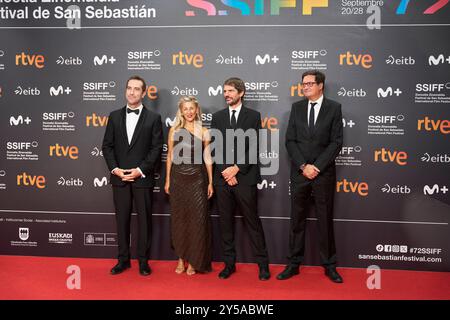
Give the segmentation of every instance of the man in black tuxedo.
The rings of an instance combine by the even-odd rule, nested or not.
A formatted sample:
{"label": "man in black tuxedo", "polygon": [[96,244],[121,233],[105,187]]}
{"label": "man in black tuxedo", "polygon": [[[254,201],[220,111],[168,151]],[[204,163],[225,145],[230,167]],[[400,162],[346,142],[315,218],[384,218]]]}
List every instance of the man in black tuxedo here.
{"label": "man in black tuxedo", "polygon": [[127,81],[126,90],[127,106],[110,113],[104,137],[102,151],[111,175],[110,181],[113,188],[113,196],[116,212],[116,218],[118,238],[118,263],[111,270],[111,274],[116,275],[131,267],[130,260],[130,225],[133,201],[137,212],[138,222],[138,239],[137,254],[139,262],[139,274],[146,276],[150,274],[151,270],[148,264],[151,246],[151,237],[152,197],[154,182],[154,169],[160,158],[163,142],[161,116],[147,109],[142,103],[146,90],[145,80],[137,76],[133,76]]}
{"label": "man in black tuxedo", "polygon": [[[267,249],[261,221],[257,213],[257,183],[261,181],[258,157],[258,135],[261,128],[261,117],[259,112],[245,107],[242,101],[245,91],[245,84],[240,78],[231,78],[225,81],[223,88],[224,97],[228,107],[213,114],[210,128],[218,130],[223,138],[223,154],[215,153],[214,184],[216,191],[217,202],[220,218],[220,225],[225,267],[219,274],[219,278],[225,279],[235,272],[236,255],[234,229],[234,216],[236,205],[240,210],[249,232],[252,248],[259,266],[259,280],[266,280],[270,278]],[[243,140],[242,148],[238,148],[239,132],[254,133]],[[227,131],[233,135],[227,137]],[[227,161],[227,153],[228,157],[232,161]],[[249,149],[253,146],[253,152]]]}
{"label": "man in black tuxedo", "polygon": [[333,282],[342,283],[342,278],[336,270],[336,253],[333,224],[333,205],[336,181],[335,159],[341,149],[343,141],[343,130],[341,104],[324,97],[325,75],[318,71],[307,71],[302,76],[303,93],[306,99],[293,103],[286,135],[286,146],[291,162],[291,216],[289,246],[290,252],[289,263],[284,270],[276,278],[280,280],[285,280],[299,273],[299,267],[304,258],[305,244],[305,237],[308,202],[312,198],[315,205],[318,229],[320,254],[321,262],[325,269],[325,273]]}

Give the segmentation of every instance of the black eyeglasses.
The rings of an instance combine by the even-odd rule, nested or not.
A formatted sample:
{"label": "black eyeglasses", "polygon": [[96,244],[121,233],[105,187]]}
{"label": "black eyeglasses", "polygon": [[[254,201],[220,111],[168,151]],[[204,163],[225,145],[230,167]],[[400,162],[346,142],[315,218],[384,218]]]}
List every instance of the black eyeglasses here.
{"label": "black eyeglasses", "polygon": [[300,84],[304,87],[311,87],[315,84],[317,84],[317,82],[305,82]]}

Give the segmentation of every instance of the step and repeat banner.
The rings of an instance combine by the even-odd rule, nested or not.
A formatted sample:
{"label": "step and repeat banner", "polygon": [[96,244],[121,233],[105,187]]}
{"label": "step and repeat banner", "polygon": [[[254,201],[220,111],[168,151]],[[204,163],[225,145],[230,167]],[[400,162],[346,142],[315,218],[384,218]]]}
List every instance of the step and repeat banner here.
{"label": "step and repeat banner", "polygon": [[[165,139],[175,116],[178,99],[184,95],[197,95],[202,108],[204,126],[210,125],[212,113],[225,107],[222,82],[234,75],[246,81],[246,105],[262,113],[262,127],[280,138],[259,156],[277,168],[276,173],[264,176],[259,188],[259,210],[266,236],[271,263],[287,263],[290,207],[289,161],[284,141],[291,104],[302,98],[301,74],[308,69],[319,69],[327,75],[325,95],[343,104],[344,145],[337,159],[335,226],[339,266],[356,267],[378,266],[382,268],[445,271],[450,271],[450,139],[450,84],[449,1],[272,0],[100,1],[38,1],[0,0],[0,254],[11,255],[94,257],[114,258],[118,250],[111,188],[108,184],[109,174],[101,152],[101,145],[109,113],[125,105],[124,93],[127,77],[139,74],[149,83],[144,104],[162,116]],[[170,206],[163,190],[167,149],[165,143],[160,171],[155,175],[152,259],[176,259],[170,244]],[[242,262],[253,262],[245,225],[237,211],[236,224],[238,259]],[[308,224],[307,264],[319,264],[316,220],[312,209]],[[211,207],[214,237],[214,260],[221,261],[219,222],[213,199]],[[134,216],[132,228],[132,244],[136,241],[136,220]]]}

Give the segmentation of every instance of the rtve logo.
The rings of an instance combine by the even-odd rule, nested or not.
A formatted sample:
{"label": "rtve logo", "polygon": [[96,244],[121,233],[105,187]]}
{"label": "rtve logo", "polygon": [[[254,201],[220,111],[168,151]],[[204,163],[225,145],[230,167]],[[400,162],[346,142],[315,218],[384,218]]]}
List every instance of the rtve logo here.
{"label": "rtve logo", "polygon": [[394,162],[402,166],[407,165],[407,160],[408,156],[406,152],[402,151],[391,151],[384,148],[380,149],[382,150],[375,150],[374,153],[374,161],[377,162],[381,161],[382,162],[386,163],[390,162]]}
{"label": "rtve logo", "polygon": [[106,55],[102,55],[101,57],[97,56],[95,56],[93,60],[94,66],[101,66],[104,64],[113,64],[117,61],[114,56],[107,57],[109,56]]}
{"label": "rtve logo", "polygon": [[356,66],[360,66],[365,69],[371,69],[373,65],[372,66],[373,59],[371,55],[369,54],[354,54],[348,51],[347,52],[339,55],[339,64],[341,65]]}
{"label": "rtve logo", "polygon": [[61,157],[68,157],[73,160],[77,160],[78,158],[78,151],[79,153],[78,147],[74,146],[62,146],[57,143],[54,145],[50,145],[49,148],[49,156],[54,157],[52,156]]}
{"label": "rtve logo", "polygon": [[263,56],[259,55],[258,54],[255,58],[255,61],[256,65],[263,65],[267,63],[271,63],[276,64],[279,60],[279,58],[275,55],[271,56],[270,54],[264,54]]}
{"label": "rtve logo", "polygon": [[355,182],[347,181],[347,179],[343,179],[342,181],[337,181],[336,186],[336,191],[338,192],[351,193],[358,193],[359,195],[364,197],[368,195],[369,191],[369,187],[367,183],[365,182]]}
{"label": "rtve logo", "polygon": [[385,98],[390,97],[394,95],[399,96],[403,93],[399,88],[396,88],[395,90],[391,87],[387,87],[386,90],[382,88],[378,88],[377,93],[377,97],[380,98]]}
{"label": "rtve logo", "polygon": [[447,186],[443,185],[444,186],[440,186],[437,184],[432,185],[434,186],[425,185],[423,189],[424,195],[432,195],[436,193],[439,194],[439,193],[446,194],[449,190]]}
{"label": "rtve logo", "polygon": [[104,127],[107,125],[109,117],[107,116],[100,116],[95,113],[92,113],[92,115],[87,115],[86,118],[86,126],[89,127],[91,126],[96,127]]}
{"label": "rtve logo", "polygon": [[418,125],[417,130],[420,131],[438,131],[442,133],[443,134],[449,134],[450,132],[450,121],[448,120],[439,120],[441,119],[435,120],[431,119],[427,116],[423,119],[418,119]]}
{"label": "rtve logo", "polygon": [[46,181],[45,176],[42,176],[30,175],[25,172],[21,174],[17,175],[17,185],[20,186],[31,187],[35,187],[39,189],[42,189],[46,187]]}
{"label": "rtve logo", "polygon": [[182,65],[182,66],[186,65],[193,66],[196,68],[201,68],[203,67],[204,59],[203,55],[199,54],[195,54],[185,53],[181,51],[179,51],[179,52],[172,55],[172,64],[175,65]]}
{"label": "rtve logo", "polygon": [[436,57],[432,55],[429,56],[428,62],[430,66],[437,66],[441,64],[450,64],[450,55],[446,57],[445,58],[444,54],[440,54],[440,55]]}
{"label": "rtve logo", "polygon": [[39,54],[26,54],[23,52],[19,53],[21,54],[16,54],[15,61],[16,66],[29,66],[34,67],[38,69],[41,69],[45,67],[45,58],[43,55]]}
{"label": "rtve logo", "polygon": [[[226,1],[222,0],[222,3],[227,7],[239,10],[242,16],[250,16],[252,13],[251,3],[254,2],[253,11],[255,16],[262,16],[266,14],[265,5],[265,1],[263,0],[244,1],[240,0],[228,0]],[[205,11],[203,14],[210,16],[227,16],[230,12],[227,10],[223,10],[217,9],[215,5],[211,1],[203,0],[187,0],[188,4],[193,7]],[[280,15],[280,8],[297,8],[297,0],[270,0],[270,15]],[[328,0],[302,0],[302,15],[312,15],[313,8],[328,8]],[[196,12],[192,10],[185,11],[185,16],[190,17],[196,16]]]}
{"label": "rtve logo", "polygon": [[61,85],[60,85],[56,87],[52,86],[50,87],[49,92],[50,96],[58,96],[64,94],[69,95],[71,92],[72,91],[70,87],[64,87]]}
{"label": "rtve logo", "polygon": [[17,118],[13,116],[10,117],[10,126],[16,126],[24,124],[29,125],[31,122],[31,118],[27,116],[25,119],[22,115],[19,115]]}
{"label": "rtve logo", "polygon": [[302,97],[304,96],[302,89],[302,87],[301,83],[297,83],[297,84],[292,85],[290,89],[290,96],[293,97],[297,97],[295,96]]}
{"label": "rtve logo", "polygon": [[265,117],[261,119],[261,125],[263,129],[269,129],[270,131],[274,131],[279,129],[277,127],[278,125],[278,119],[275,117]]}

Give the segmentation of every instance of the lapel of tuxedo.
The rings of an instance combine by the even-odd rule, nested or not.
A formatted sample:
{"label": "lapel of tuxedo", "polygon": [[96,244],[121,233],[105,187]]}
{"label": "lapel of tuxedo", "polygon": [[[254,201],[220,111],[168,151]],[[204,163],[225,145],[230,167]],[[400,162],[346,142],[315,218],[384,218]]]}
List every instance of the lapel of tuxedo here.
{"label": "lapel of tuxedo", "polygon": [[326,98],[324,97],[319,113],[319,114],[316,121],[314,129],[314,134],[320,130],[320,127],[324,120],[326,116],[326,115],[329,111],[328,102]]}
{"label": "lapel of tuxedo", "polygon": [[308,135],[309,135],[308,118],[308,105],[309,103],[307,99],[305,99],[300,105],[299,110],[297,110],[297,114],[299,115],[300,123],[303,128]]}
{"label": "lapel of tuxedo", "polygon": [[247,108],[242,105],[237,122],[236,127],[239,128],[244,129],[243,126],[244,123],[247,117]]}
{"label": "lapel of tuxedo", "polygon": [[128,139],[126,125],[126,110],[127,106],[125,106],[122,111],[121,113],[120,124],[120,131],[124,140],[125,144],[128,145]]}
{"label": "lapel of tuxedo", "polygon": [[221,117],[224,124],[225,124],[224,127],[225,130],[230,129],[232,129],[231,124],[231,119],[230,114],[228,106],[226,109],[224,109]]}
{"label": "lapel of tuxedo", "polygon": [[139,118],[138,122],[134,131],[133,136],[131,142],[129,146],[129,149],[131,149],[135,143],[138,138],[143,126],[147,113],[146,107],[144,105],[141,112],[142,113]]}

